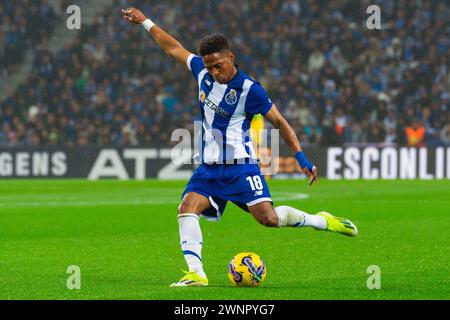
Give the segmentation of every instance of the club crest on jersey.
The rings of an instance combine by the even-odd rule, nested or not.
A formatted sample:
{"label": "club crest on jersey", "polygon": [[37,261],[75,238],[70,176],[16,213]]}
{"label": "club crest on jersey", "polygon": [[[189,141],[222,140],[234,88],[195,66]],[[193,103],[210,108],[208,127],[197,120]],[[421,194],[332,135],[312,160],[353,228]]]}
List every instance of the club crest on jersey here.
{"label": "club crest on jersey", "polygon": [[237,94],[235,90],[233,89],[225,96],[225,100],[227,104],[232,105],[236,103],[237,101]]}

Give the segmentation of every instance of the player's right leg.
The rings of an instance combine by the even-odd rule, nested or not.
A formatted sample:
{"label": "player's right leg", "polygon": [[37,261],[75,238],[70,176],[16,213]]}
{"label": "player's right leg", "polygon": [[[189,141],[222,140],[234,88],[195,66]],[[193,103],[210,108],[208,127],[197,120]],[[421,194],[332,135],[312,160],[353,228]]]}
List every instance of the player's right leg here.
{"label": "player's right leg", "polygon": [[312,227],[318,230],[323,230],[335,232],[350,236],[356,236],[358,232],[356,227],[349,219],[335,217],[328,213],[324,212],[320,212],[317,214],[310,214],[292,207],[286,206],[279,206],[274,209],[267,184],[258,165],[238,165],[227,167],[233,179],[227,179],[227,186],[219,190],[219,197],[227,200],[232,201],[245,210],[249,211],[258,222],[268,227]]}
{"label": "player's right leg", "polygon": [[247,208],[257,221],[266,226],[271,227],[312,227],[318,230],[330,231],[340,233],[349,236],[355,236],[359,233],[356,227],[349,219],[336,217],[326,212],[320,212],[316,214],[309,214],[303,211],[287,206],[279,206],[275,208],[273,207],[271,202],[263,202]]}
{"label": "player's right leg", "polygon": [[336,217],[326,212],[320,212],[316,214],[310,214],[298,209],[288,206],[279,206],[273,209],[278,217],[279,226],[296,227],[312,227],[318,230],[330,231],[349,236],[357,236],[358,231],[355,225],[349,219]]}
{"label": "player's right leg", "polygon": [[199,220],[200,214],[211,207],[211,205],[207,197],[195,192],[189,192],[184,195],[182,202],[178,209],[178,216],[180,239],[181,248],[186,262],[188,266],[189,270],[178,282],[171,284],[172,287],[203,286],[208,286],[208,280],[203,268],[201,253],[203,243]]}

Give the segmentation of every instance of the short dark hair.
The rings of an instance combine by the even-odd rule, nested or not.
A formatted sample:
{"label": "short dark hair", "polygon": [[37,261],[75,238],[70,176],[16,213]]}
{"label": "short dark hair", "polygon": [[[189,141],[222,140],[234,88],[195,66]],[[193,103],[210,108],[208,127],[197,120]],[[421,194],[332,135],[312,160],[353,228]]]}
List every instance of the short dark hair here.
{"label": "short dark hair", "polygon": [[200,56],[203,56],[219,52],[230,49],[227,39],[223,35],[219,34],[213,34],[205,37],[200,40],[197,51]]}

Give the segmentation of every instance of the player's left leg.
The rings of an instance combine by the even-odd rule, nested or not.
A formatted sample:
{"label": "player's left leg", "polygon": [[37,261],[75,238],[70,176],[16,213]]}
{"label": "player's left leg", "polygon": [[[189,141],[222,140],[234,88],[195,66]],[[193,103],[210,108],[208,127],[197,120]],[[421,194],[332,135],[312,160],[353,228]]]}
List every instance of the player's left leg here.
{"label": "player's left leg", "polygon": [[247,206],[250,212],[258,222],[269,227],[312,227],[318,230],[324,230],[331,231],[351,236],[356,236],[358,232],[356,227],[349,219],[335,217],[328,213],[322,212],[314,215],[288,206],[281,206],[274,208],[271,202],[262,202],[252,206]]}
{"label": "player's left leg", "polygon": [[189,270],[181,280],[171,285],[175,287],[186,286],[203,286],[208,285],[208,280],[203,268],[202,257],[202,251],[203,239],[199,221],[201,213],[209,209],[211,205],[207,197],[202,194],[194,192],[188,192],[183,197],[182,202],[178,208],[178,217],[180,240],[181,248],[186,262],[188,266]]}

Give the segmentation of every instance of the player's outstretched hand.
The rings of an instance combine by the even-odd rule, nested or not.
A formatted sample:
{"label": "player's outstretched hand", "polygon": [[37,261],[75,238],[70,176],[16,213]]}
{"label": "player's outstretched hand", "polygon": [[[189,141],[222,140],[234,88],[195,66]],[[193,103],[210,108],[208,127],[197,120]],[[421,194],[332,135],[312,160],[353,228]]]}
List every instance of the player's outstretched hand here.
{"label": "player's outstretched hand", "polygon": [[318,180],[318,168],[315,166],[314,165],[311,172],[307,167],[306,167],[302,169],[305,175],[307,175],[309,178],[309,186],[311,186],[315,181],[317,184]]}
{"label": "player's outstretched hand", "polygon": [[145,15],[138,9],[131,7],[130,8],[124,9],[121,10],[123,15],[123,18],[127,21],[131,23],[137,24],[141,24],[147,19]]}

